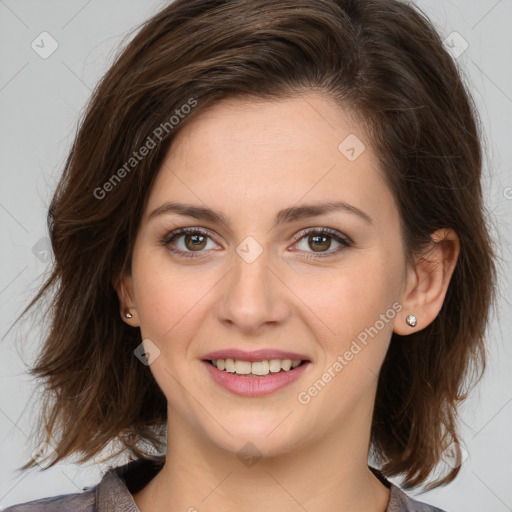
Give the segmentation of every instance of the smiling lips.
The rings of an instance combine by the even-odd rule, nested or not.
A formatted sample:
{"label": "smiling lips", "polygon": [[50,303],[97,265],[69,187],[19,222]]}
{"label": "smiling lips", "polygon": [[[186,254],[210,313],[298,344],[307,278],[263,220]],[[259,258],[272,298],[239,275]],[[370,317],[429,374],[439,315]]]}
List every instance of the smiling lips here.
{"label": "smiling lips", "polygon": [[231,350],[219,351],[208,354],[202,360],[214,381],[229,391],[238,395],[254,397],[267,395],[281,389],[296,380],[310,364],[310,360],[303,355],[275,350],[262,350],[247,352],[240,350]]}
{"label": "smiling lips", "polygon": [[220,359],[212,360],[211,364],[220,370],[230,373],[235,373],[238,375],[247,375],[255,377],[267,376],[270,373],[277,373],[283,371],[288,371],[297,367],[301,364],[300,360],[293,361],[290,359],[276,359],[257,361],[253,362],[241,360],[229,359]]}

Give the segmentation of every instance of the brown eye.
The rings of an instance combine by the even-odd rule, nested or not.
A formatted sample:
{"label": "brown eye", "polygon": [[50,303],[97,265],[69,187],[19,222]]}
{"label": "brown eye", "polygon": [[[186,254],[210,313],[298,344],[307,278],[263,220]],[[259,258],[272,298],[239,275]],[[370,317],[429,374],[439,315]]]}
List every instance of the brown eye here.
{"label": "brown eye", "polygon": [[[314,257],[326,257],[334,255],[347,248],[352,246],[352,241],[347,237],[336,231],[326,228],[316,228],[300,233],[297,237],[296,245],[299,250],[308,254],[309,258],[313,253]],[[333,242],[336,244],[332,250]]]}
{"label": "brown eye", "polygon": [[[173,253],[179,256],[192,257],[206,255],[209,249],[215,249],[219,247],[217,245],[213,240],[209,233],[198,228],[183,228],[171,232],[162,239],[160,243],[167,248]],[[207,245],[211,242],[211,246]]]}
{"label": "brown eye", "polygon": [[315,252],[318,251],[322,252],[329,249],[331,245],[331,237],[322,235],[312,235],[308,237],[308,241],[309,247],[311,247]]}
{"label": "brown eye", "polygon": [[184,241],[186,248],[192,251],[199,250],[203,249],[206,245],[207,241],[207,237],[201,234],[186,234],[188,235],[181,235],[184,236]]}

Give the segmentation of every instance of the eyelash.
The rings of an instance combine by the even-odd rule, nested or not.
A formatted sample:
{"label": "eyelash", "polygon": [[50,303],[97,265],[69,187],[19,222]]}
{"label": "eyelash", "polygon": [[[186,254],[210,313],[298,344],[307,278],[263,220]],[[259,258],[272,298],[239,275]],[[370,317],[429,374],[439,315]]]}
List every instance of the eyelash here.
{"label": "eyelash", "polygon": [[[308,252],[308,254],[314,254],[313,258],[321,258],[330,257],[349,247],[353,246],[353,242],[347,237],[342,235],[336,231],[329,228],[313,228],[303,231],[297,234],[294,239],[295,244],[304,238],[311,235],[326,235],[342,245],[335,250],[322,253]],[[208,232],[200,228],[193,227],[182,228],[172,231],[164,236],[160,242],[162,246],[167,246],[173,241],[181,235],[192,234],[201,234],[215,241]],[[168,250],[180,257],[192,258],[199,257],[203,251],[182,251],[168,246]]]}

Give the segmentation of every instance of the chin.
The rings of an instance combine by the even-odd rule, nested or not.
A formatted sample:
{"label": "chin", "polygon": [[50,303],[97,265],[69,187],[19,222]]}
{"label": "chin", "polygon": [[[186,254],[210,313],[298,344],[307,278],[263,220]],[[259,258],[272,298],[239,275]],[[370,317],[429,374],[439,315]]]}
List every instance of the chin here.
{"label": "chin", "polygon": [[[299,434],[292,435],[287,428],[279,432],[280,427],[276,428],[279,422],[274,422],[272,425],[264,423],[259,425],[247,425],[240,424],[235,428],[229,429],[229,434],[222,429],[215,432],[205,432],[211,442],[220,449],[234,454],[241,459],[248,457],[262,458],[261,457],[269,458],[283,455],[297,449],[297,447],[300,443]],[[208,428],[210,431],[211,424]]]}

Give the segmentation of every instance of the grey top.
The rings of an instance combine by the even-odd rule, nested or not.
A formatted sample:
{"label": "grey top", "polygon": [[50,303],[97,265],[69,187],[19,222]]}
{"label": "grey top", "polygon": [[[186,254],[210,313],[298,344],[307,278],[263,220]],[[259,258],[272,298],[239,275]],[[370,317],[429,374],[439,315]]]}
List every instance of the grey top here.
{"label": "grey top", "polygon": [[[93,487],[84,489],[84,492],[57,496],[33,501],[9,507],[3,512],[140,512],[132,497],[132,493],[136,493],[146,485],[158,472],[163,464],[147,460],[139,459],[122,466],[109,469],[99,483]],[[416,501],[403,492],[399,487],[388,481],[376,468],[370,467],[372,471],[390,490],[390,499],[386,512],[446,512],[432,506]]]}

